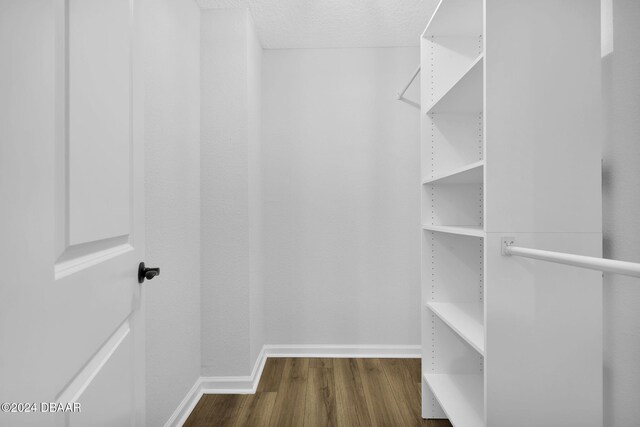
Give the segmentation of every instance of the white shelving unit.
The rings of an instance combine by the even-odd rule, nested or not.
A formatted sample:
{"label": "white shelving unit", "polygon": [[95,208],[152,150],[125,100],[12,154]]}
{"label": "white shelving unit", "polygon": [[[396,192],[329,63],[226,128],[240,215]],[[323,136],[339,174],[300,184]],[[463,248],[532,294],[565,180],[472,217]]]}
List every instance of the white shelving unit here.
{"label": "white shelving unit", "polygon": [[500,248],[502,236],[516,236],[521,246],[601,256],[601,219],[599,99],[600,88],[599,25],[599,2],[595,0],[551,0],[541,3],[528,0],[441,0],[421,38],[422,292],[423,418],[448,418],[455,427],[565,425],[602,426],[602,293],[599,273],[502,257]]}

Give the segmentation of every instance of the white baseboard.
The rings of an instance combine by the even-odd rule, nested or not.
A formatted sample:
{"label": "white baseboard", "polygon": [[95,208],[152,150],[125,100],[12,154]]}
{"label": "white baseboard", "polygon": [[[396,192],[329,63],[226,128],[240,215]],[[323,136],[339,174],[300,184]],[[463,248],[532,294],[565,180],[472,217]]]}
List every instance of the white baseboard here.
{"label": "white baseboard", "polygon": [[202,377],[200,378],[203,394],[252,394],[256,391],[267,357],[264,345],[255,362],[251,375],[247,376],[230,376]]}
{"label": "white baseboard", "polygon": [[203,394],[201,386],[201,378],[198,378],[183,400],[182,401],[165,424],[164,427],[176,427],[181,426],[184,424]]}
{"label": "white baseboard", "polygon": [[421,347],[417,345],[264,345],[254,365],[251,375],[247,376],[230,376],[200,377],[166,423],[164,427],[179,427],[183,425],[203,394],[251,394],[255,393],[268,357],[313,357],[336,358],[421,358]]}
{"label": "white baseboard", "polygon": [[312,357],[335,358],[421,358],[421,346],[417,345],[264,345],[268,357]]}

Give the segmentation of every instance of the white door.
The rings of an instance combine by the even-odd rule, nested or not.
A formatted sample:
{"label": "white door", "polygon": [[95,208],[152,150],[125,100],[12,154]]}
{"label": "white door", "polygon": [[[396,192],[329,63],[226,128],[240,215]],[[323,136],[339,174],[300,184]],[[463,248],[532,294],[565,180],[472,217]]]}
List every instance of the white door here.
{"label": "white door", "polygon": [[[136,0],[0,0],[0,401],[18,404],[4,407],[0,415],[1,426],[127,426],[144,424],[144,365],[143,288],[137,281],[138,263],[144,259],[142,93],[139,78],[138,17]],[[76,401],[81,412],[51,413],[51,403],[62,404],[62,409],[77,410]]]}

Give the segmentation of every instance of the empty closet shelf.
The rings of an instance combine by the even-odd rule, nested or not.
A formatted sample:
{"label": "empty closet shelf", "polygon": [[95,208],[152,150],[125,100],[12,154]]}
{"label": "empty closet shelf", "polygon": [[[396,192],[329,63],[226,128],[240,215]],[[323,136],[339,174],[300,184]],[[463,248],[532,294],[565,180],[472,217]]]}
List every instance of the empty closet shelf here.
{"label": "empty closet shelf", "polygon": [[481,302],[473,303],[456,303],[430,302],[425,305],[448,326],[478,352],[484,356],[484,323],[483,306]]}
{"label": "empty closet shelf", "polygon": [[484,427],[484,420],[483,379],[482,375],[429,374],[425,374],[424,377],[427,384],[432,391],[440,405],[452,424],[457,427]]}

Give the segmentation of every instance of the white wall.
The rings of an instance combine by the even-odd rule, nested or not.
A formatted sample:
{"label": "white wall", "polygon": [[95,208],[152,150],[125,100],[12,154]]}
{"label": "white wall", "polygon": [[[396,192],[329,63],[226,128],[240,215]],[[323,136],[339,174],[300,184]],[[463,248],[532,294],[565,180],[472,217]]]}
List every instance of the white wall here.
{"label": "white wall", "polygon": [[200,28],[200,11],[193,0],[144,0],[142,12],[145,16],[145,168],[147,264],[161,267],[161,276],[145,283],[147,324],[147,370],[146,374],[147,394],[147,426],[162,426],[200,375],[200,165],[199,161],[200,141],[200,52],[199,48]]}
{"label": "white wall", "polygon": [[[315,49],[265,50],[263,58],[263,157],[265,251],[265,309],[268,344],[419,344],[420,318],[419,111],[395,99],[395,94],[403,87],[419,62],[419,49],[414,48]],[[408,96],[419,100],[415,87]]]}
{"label": "white wall", "polygon": [[256,348],[262,347],[262,319],[261,228],[258,207],[261,202],[259,174],[260,118],[260,75],[261,49],[255,37],[249,12],[244,9],[202,10],[201,31],[201,84],[202,90],[201,113],[201,213],[202,232],[201,251],[202,303],[202,375],[207,376],[241,376],[250,374],[257,355]]}
{"label": "white wall", "polygon": [[[609,54],[603,58],[603,81],[606,127],[607,131],[603,156],[603,189],[604,257],[640,262],[640,24],[640,3],[636,0],[603,0],[603,52]],[[605,426],[610,427],[623,427],[638,425],[640,418],[640,325],[640,284],[638,279],[606,274],[604,281],[605,375]]]}

